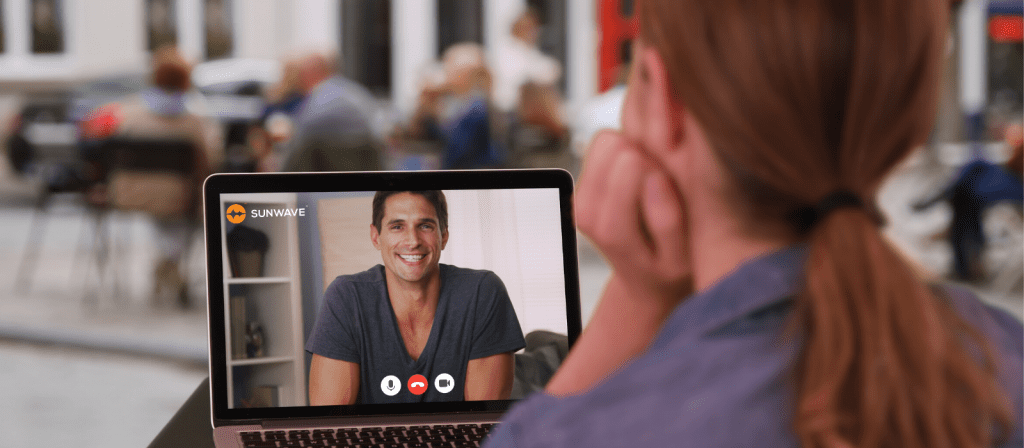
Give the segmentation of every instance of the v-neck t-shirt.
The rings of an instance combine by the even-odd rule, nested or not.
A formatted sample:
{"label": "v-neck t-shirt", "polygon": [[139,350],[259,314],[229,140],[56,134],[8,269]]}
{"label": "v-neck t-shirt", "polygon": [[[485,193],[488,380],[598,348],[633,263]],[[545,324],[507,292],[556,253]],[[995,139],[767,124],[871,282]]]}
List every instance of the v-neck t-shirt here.
{"label": "v-neck t-shirt", "polygon": [[[434,319],[426,345],[416,361],[411,358],[403,340],[388,294],[384,267],[379,265],[358,274],[338,276],[325,291],[323,303],[306,346],[306,350],[325,357],[359,364],[360,376],[357,404],[463,401],[467,365],[470,360],[519,350],[525,346],[525,340],[516,314],[504,285],[498,276],[491,271],[475,270],[439,264],[441,288]],[[415,373],[427,378],[427,391],[421,395],[412,394],[406,384]],[[385,395],[381,386],[383,378],[394,375],[401,383],[401,390],[394,396]],[[448,394],[438,391],[434,383],[437,376],[444,373],[451,375],[455,386]]]}

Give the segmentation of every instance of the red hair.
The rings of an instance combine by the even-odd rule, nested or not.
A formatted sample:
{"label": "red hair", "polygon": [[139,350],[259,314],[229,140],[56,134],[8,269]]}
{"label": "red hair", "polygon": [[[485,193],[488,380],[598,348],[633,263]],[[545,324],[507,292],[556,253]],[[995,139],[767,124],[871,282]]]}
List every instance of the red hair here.
{"label": "red hair", "polygon": [[171,91],[183,92],[190,87],[190,80],[191,68],[189,64],[174,46],[165,46],[158,49],[154,52],[152,64],[153,68],[152,79],[153,85]]}
{"label": "red hair", "polygon": [[733,185],[735,212],[749,223],[790,222],[793,231],[807,241],[806,285],[797,299],[794,327],[805,343],[794,371],[794,430],[803,447],[989,447],[993,428],[1007,429],[1010,421],[1008,403],[998,387],[986,341],[920,279],[914,269],[884,240],[871,209],[840,208],[808,228],[790,219],[836,190],[850,192],[871,205],[885,176],[927,137],[933,120],[945,37],[946,4],[932,0],[862,0],[858,1],[778,0],[646,0],[639,2],[641,39],[657,50],[665,62],[673,98],[696,117]]}

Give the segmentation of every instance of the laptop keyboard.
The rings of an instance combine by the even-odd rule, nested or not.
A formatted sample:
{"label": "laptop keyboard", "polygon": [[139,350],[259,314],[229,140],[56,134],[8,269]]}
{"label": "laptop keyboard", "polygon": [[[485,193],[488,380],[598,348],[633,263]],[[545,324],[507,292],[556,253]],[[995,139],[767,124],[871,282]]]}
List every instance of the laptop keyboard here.
{"label": "laptop keyboard", "polygon": [[326,448],[330,447],[391,448],[452,448],[479,447],[494,423],[479,424],[373,427],[351,428],[253,431],[240,433],[243,446],[247,448],[314,447]]}

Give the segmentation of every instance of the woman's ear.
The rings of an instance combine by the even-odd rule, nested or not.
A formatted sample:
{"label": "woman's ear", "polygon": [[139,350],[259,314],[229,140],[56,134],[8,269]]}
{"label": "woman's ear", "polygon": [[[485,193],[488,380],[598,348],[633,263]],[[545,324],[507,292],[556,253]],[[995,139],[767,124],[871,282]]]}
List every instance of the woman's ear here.
{"label": "woman's ear", "polygon": [[629,87],[623,107],[623,132],[628,138],[641,144],[646,150],[661,153],[671,152],[679,147],[684,137],[683,126],[683,108],[673,97],[664,61],[653,47],[637,45],[635,54],[633,71],[630,78]]}

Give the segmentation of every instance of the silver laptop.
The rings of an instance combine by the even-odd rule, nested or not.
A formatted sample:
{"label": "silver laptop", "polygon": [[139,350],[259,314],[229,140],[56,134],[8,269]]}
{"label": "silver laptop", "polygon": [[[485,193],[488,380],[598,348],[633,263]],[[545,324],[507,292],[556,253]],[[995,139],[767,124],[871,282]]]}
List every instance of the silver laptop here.
{"label": "silver laptop", "polygon": [[572,178],[563,170],[482,170],[462,171],[253,174],[222,174],[211,176],[204,185],[204,215],[207,252],[212,416],[216,447],[343,446],[446,447],[477,446],[514,401],[542,388],[581,330],[576,236],[571,212]]}

